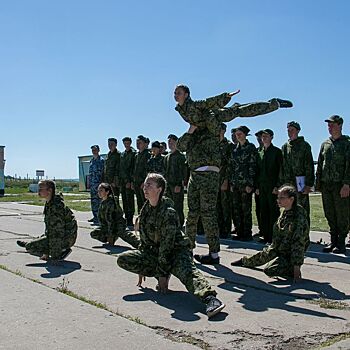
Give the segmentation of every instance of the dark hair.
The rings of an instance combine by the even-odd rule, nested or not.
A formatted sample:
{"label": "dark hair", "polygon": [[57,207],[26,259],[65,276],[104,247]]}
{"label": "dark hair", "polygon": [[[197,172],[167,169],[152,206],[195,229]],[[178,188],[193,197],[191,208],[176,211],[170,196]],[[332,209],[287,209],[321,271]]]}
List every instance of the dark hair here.
{"label": "dark hair", "polygon": [[114,194],[113,189],[111,185],[111,184],[104,182],[100,184],[99,187],[101,187],[108,193],[108,197],[112,197],[113,199],[113,201],[116,207],[116,203]]}
{"label": "dark hair", "polygon": [[291,198],[293,197],[294,199],[292,207],[292,208],[294,212],[297,206],[297,191],[295,187],[293,185],[289,184],[285,184],[278,188],[278,192],[286,193],[285,194],[289,197],[287,198]]}
{"label": "dark hair", "polygon": [[51,189],[52,191],[52,197],[56,196],[55,195],[56,189],[56,185],[54,181],[52,180],[41,180],[41,182],[40,180],[38,184],[39,188],[41,186],[45,186],[48,188],[46,189]]}
{"label": "dark hair", "polygon": [[178,84],[180,85],[177,85],[175,89],[181,88],[181,90],[182,88],[184,92],[188,94],[189,97],[190,95],[190,91],[189,87],[183,84]]}
{"label": "dark hair", "polygon": [[161,193],[160,191],[159,199],[161,199],[162,198],[165,191],[166,185],[166,181],[164,177],[160,174],[156,173],[149,173],[146,178],[145,181],[146,181],[149,179],[155,182],[158,188],[162,188]]}

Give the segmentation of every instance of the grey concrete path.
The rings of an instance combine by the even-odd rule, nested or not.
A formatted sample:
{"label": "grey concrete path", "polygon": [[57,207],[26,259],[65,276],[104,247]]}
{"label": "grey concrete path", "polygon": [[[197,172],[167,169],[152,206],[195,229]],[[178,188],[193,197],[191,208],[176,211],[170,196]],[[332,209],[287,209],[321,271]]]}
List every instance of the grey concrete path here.
{"label": "grey concrete path", "polygon": [[[183,286],[173,277],[170,282],[171,293],[165,296],[155,292],[155,279],[147,279],[142,289],[136,287],[137,276],[122,270],[115,265],[116,256],[130,247],[120,239],[115,247],[104,246],[89,237],[90,226],[87,222],[90,213],[76,212],[79,223],[79,237],[73,252],[63,266],[53,267],[25,253],[16,244],[17,239],[29,239],[43,232],[42,207],[8,203],[0,203],[0,265],[14,272],[19,271],[27,279],[26,283],[47,291],[46,285],[51,288],[50,292],[62,298],[62,313],[68,308],[72,298],[58,293],[55,289],[62,286],[75,293],[75,297],[81,297],[104,304],[117,321],[120,314],[133,326],[135,322],[141,322],[151,334],[176,341],[185,341],[200,348],[227,349],[304,349],[320,347],[325,342],[349,345],[347,340],[350,336],[350,286],[349,257],[321,253],[322,245],[312,244],[302,270],[304,281],[293,286],[287,281],[270,279],[260,270],[250,270],[243,268],[231,268],[230,262],[246,254],[252,254],[264,246],[254,242],[245,243],[228,240],[222,241],[221,264],[216,267],[198,266],[216,289],[219,297],[227,305],[223,313],[211,321],[207,320],[203,305],[185,291]],[[322,237],[324,241],[328,241],[327,233],[313,232],[311,238],[315,243]],[[204,239],[200,237],[196,252],[203,253],[207,251]],[[39,306],[32,302],[31,310],[34,314]],[[145,346],[153,347],[150,337]],[[133,347],[133,337],[129,348],[137,348],[137,344]],[[66,315],[69,320],[72,316],[68,311]],[[1,286],[3,281],[3,272],[0,276]],[[29,279],[35,280],[44,285],[39,285]],[[15,275],[15,280],[24,280]],[[74,328],[67,331],[74,333]],[[89,305],[92,310],[97,307]],[[90,332],[95,331],[87,326]]]}

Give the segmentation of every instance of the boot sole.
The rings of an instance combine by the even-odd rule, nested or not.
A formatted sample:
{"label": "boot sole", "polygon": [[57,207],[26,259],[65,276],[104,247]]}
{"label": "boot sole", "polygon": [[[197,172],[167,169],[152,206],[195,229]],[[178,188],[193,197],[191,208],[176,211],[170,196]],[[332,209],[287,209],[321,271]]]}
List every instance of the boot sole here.
{"label": "boot sole", "polygon": [[225,307],[226,306],[225,304],[221,304],[220,306],[207,314],[208,318],[211,318],[222,311]]}

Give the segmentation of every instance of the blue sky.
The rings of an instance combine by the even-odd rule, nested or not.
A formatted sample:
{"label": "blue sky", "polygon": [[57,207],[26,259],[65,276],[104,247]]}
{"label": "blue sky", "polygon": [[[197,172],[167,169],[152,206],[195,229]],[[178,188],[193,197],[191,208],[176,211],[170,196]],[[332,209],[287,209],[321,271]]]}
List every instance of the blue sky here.
{"label": "blue sky", "polygon": [[340,114],[345,118],[344,133],[349,133],[349,113],[350,49],[348,44],[350,35],[350,2],[345,0],[329,1],[226,0],[216,1],[116,1],[63,0],[59,1],[11,0],[0,3],[0,144],[5,145],[6,166],[5,175],[34,176],[36,169],[44,169],[50,178],[76,178],[78,174],[78,156],[89,154],[91,144],[100,144],[102,151],[107,152],[107,137],[115,137],[119,140],[128,135],[134,138],[141,133],[153,140],[165,140],[169,133],[181,134],[187,130],[187,125],[174,110],[173,89],[178,82],[190,85],[192,98],[199,99],[240,88],[241,92],[233,101],[243,103],[275,97],[290,98],[296,107],[289,110],[283,109],[266,116],[249,119],[237,119],[229,123],[229,128],[245,124],[254,131],[263,128],[272,128],[275,132],[275,145],[280,146],[286,141],[286,122],[297,119],[303,127],[301,133],[311,143],[315,159],[322,141],[328,137],[325,118],[332,114]]}

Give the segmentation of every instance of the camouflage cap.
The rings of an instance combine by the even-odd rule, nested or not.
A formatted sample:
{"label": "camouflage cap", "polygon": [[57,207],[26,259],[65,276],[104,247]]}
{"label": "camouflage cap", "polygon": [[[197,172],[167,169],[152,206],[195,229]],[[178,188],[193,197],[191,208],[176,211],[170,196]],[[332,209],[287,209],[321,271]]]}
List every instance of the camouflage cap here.
{"label": "camouflage cap", "polygon": [[338,125],[343,124],[343,118],[338,115],[333,115],[331,116],[327,119],[324,121],[327,122],[337,123]]}
{"label": "camouflage cap", "polygon": [[301,129],[300,124],[298,122],[294,121],[291,121],[287,123],[287,128],[289,127],[293,127],[300,131]]}
{"label": "camouflage cap", "polygon": [[255,135],[257,137],[261,136],[263,132],[263,130],[260,130],[256,132]]}
{"label": "camouflage cap", "polygon": [[178,139],[178,137],[177,136],[173,134],[169,134],[167,138],[170,139],[174,139],[172,140],[177,141]]}
{"label": "camouflage cap", "polygon": [[132,139],[129,137],[125,137],[121,140],[124,142],[127,141],[132,142]]}
{"label": "camouflage cap", "polygon": [[137,138],[137,140],[140,140],[146,143],[150,142],[149,141],[149,139],[142,135],[138,135]]}
{"label": "camouflage cap", "polygon": [[262,131],[262,134],[269,134],[272,138],[274,136],[274,132],[270,129],[267,128],[267,129],[260,130]]}
{"label": "camouflage cap", "polygon": [[93,145],[92,144],[91,149],[98,149],[96,150],[100,151],[100,149],[99,145]]}
{"label": "camouflage cap", "polygon": [[235,133],[236,131],[240,131],[242,132],[247,136],[251,135],[249,134],[250,130],[247,126],[240,126],[236,128]]}
{"label": "camouflage cap", "polygon": [[155,141],[154,142],[153,141],[151,145],[152,149],[153,147],[158,148],[160,148],[160,142],[159,141]]}
{"label": "camouflage cap", "polygon": [[117,145],[117,139],[115,138],[108,138],[108,142],[115,142]]}

